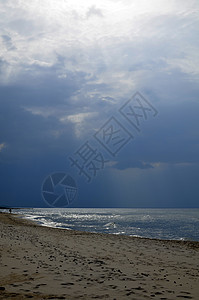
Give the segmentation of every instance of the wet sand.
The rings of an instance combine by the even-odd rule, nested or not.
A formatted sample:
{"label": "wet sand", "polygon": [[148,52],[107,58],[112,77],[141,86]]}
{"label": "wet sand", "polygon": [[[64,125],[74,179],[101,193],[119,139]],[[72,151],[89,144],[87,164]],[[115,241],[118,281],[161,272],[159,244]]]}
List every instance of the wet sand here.
{"label": "wet sand", "polygon": [[34,223],[20,219],[16,216],[0,212],[0,299],[85,299],[115,299],[119,300],[124,299],[176,299],[199,299],[199,242],[167,241],[135,238],[126,236],[98,234],[51,228],[39,226]]}

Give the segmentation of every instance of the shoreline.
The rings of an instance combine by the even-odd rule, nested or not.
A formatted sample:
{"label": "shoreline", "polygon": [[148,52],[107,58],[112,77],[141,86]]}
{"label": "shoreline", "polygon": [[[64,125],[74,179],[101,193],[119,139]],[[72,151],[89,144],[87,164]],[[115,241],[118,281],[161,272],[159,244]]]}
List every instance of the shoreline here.
{"label": "shoreline", "polygon": [[0,299],[24,299],[28,298],[39,299],[137,299],[197,299],[199,292],[198,282],[199,250],[199,242],[195,241],[160,240],[102,233],[95,233],[42,226],[33,221],[22,218],[18,215],[0,213],[1,239],[0,253],[1,257],[0,266]]}
{"label": "shoreline", "polygon": [[193,244],[197,248],[199,248],[199,241],[195,240],[183,239],[168,239],[152,238],[148,237],[136,236],[124,234],[118,234],[99,232],[95,232],[83,230],[76,230],[67,228],[48,226],[50,225],[43,225],[36,221],[25,217],[25,215],[22,215],[13,213],[10,215],[17,217],[19,217],[19,219],[29,222],[41,227],[53,228],[56,229],[66,230],[70,231],[70,230],[79,232],[95,234],[101,234],[110,235],[117,236],[115,235],[124,236],[129,236],[127,237],[142,239],[158,241],[179,242],[183,244]]}
{"label": "shoreline", "polygon": [[[180,243],[183,245],[189,245],[194,244],[191,246],[198,248],[199,248],[199,241],[191,240],[184,240],[178,239],[180,240],[163,239],[153,238],[137,236],[130,235],[124,234],[118,234],[110,233],[89,231],[83,230],[76,230],[67,228],[48,226],[50,225],[43,225],[36,221],[25,217],[24,215],[12,213],[2,213],[7,215],[12,217],[16,220],[21,220],[27,222],[27,225],[31,225],[35,226],[51,228],[77,232],[81,233],[96,234],[101,234],[109,236],[109,235],[114,236],[122,236],[127,237],[125,236],[135,239],[141,239],[153,241],[174,242]],[[0,213],[1,215],[1,211]]]}

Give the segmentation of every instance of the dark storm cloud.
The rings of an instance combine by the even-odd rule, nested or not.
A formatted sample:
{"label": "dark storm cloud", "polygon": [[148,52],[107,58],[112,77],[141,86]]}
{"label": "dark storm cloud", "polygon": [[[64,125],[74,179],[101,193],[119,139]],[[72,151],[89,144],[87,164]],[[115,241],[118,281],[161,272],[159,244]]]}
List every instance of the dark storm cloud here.
{"label": "dark storm cloud", "polygon": [[146,120],[142,125],[142,129],[141,133],[136,135],[134,140],[125,147],[119,154],[119,161],[112,167],[121,170],[132,168],[137,168],[144,169],[153,168],[155,163],[180,164],[199,163],[199,158],[198,154],[199,148],[199,134],[197,128],[199,128],[199,120],[198,116],[199,110],[199,101],[188,101],[190,102],[185,102],[168,106],[164,105],[159,107],[160,111],[158,117],[151,120]]}
{"label": "dark storm cloud", "polygon": [[42,155],[46,152],[56,151],[59,153],[61,149],[67,151],[67,150],[73,142],[74,138],[74,128],[72,123],[68,121],[64,124],[55,116],[42,117],[41,115],[33,114],[25,109],[25,105],[30,106],[34,105],[44,99],[43,105],[47,107],[52,102],[56,100],[53,98],[52,91],[39,90],[33,91],[35,89],[26,87],[25,88],[17,86],[19,87],[0,87],[1,99],[0,126],[2,129],[0,136],[0,141],[6,142],[7,148],[1,155],[1,163],[18,159],[21,160],[29,158],[30,160],[36,156]]}

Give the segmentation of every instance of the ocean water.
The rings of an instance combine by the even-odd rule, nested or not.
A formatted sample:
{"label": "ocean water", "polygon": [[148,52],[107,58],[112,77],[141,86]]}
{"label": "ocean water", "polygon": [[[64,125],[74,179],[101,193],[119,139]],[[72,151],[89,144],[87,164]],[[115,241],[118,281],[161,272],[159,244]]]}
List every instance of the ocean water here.
{"label": "ocean water", "polygon": [[101,233],[126,235],[149,238],[176,240],[186,240],[199,241],[199,209],[112,209],[94,209],[80,208],[76,209],[72,208],[42,208],[40,209],[30,209],[14,210],[14,212],[23,215],[24,218],[30,219],[44,226],[78,230],[92,232],[99,232]]}

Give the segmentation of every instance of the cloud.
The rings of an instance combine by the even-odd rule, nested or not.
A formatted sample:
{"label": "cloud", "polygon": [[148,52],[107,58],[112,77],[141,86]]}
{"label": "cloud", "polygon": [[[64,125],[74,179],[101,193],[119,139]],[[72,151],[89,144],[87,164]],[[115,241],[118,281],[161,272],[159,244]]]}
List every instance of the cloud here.
{"label": "cloud", "polygon": [[[161,7],[157,1],[140,1],[136,4],[128,2],[116,2],[108,1],[107,5],[103,2],[98,8],[83,1],[82,6],[77,5],[77,1],[67,3],[63,1],[59,4],[54,0],[41,2],[35,1],[22,1],[14,5],[11,1],[4,3],[3,7],[6,14],[2,15],[1,24],[5,25],[1,28],[5,43],[11,43],[15,46],[9,54],[6,48],[2,50],[2,58],[11,65],[10,79],[17,73],[28,67],[37,76],[31,66],[36,65],[51,67],[57,63],[57,52],[65,59],[64,64],[59,66],[62,71],[58,76],[67,76],[68,70],[87,72],[95,74],[101,82],[107,82],[112,85],[119,80],[132,82],[136,78],[127,72],[129,66],[132,70],[134,64],[142,63],[142,68],[149,65],[148,60],[150,56],[152,62],[150,68],[158,67],[157,61],[165,60],[165,69],[169,70],[175,64],[182,65],[184,61],[175,55],[180,54],[190,61],[196,56],[198,43],[190,34],[197,26],[198,20],[194,12],[197,7],[196,3],[192,1],[188,6],[184,0],[179,7],[176,0],[173,4],[164,2]],[[74,18],[74,11],[80,16],[87,12],[90,16],[99,15],[104,8],[106,12],[102,22],[95,19]],[[115,76],[115,81],[110,82],[110,78]]]}
{"label": "cloud", "polygon": [[75,127],[75,134],[77,138],[83,136],[84,134],[84,132],[88,132],[87,128],[85,128],[85,126],[87,127],[87,124],[90,122],[94,123],[93,122],[93,121],[98,114],[96,113],[98,112],[83,112],[85,113],[81,113],[70,115],[65,116],[60,118],[60,121],[64,123],[69,121],[73,123]]}
{"label": "cloud", "polygon": [[86,14],[86,17],[89,18],[93,16],[103,17],[103,15],[102,11],[98,8],[94,7],[96,6],[91,6]]}
{"label": "cloud", "polygon": [[0,146],[0,152],[4,149],[6,148],[6,144],[5,143],[1,143]]}
{"label": "cloud", "polygon": [[127,145],[125,149],[122,149],[119,155],[118,163],[114,165],[114,168],[121,170],[132,168],[148,169],[151,168],[161,168],[162,165],[167,165],[185,166],[198,165],[199,163],[198,153],[199,149],[199,134],[197,130],[199,126],[198,114],[199,108],[199,102],[195,101],[191,102],[192,101],[174,105],[158,107],[159,111],[159,115],[155,118],[142,123],[141,133],[136,135],[133,141]]}
{"label": "cloud", "polygon": [[114,169],[115,168],[119,170],[125,170],[133,168],[144,169],[148,169],[153,168],[153,165],[145,162],[138,161],[134,161],[129,158],[129,160],[125,160],[121,159],[114,165]]}
{"label": "cloud", "polygon": [[16,47],[13,45],[11,37],[7,35],[3,35],[1,36],[2,40],[2,41],[7,50],[7,51],[16,50]]}
{"label": "cloud", "polygon": [[[27,160],[31,161],[39,157],[53,155],[57,157],[66,153],[70,153],[75,145],[76,145],[75,140],[74,128],[70,121],[64,123],[63,125],[57,118],[51,116],[44,118],[40,115],[34,114],[23,109],[23,107],[18,106],[17,102],[18,98],[15,93],[15,100],[11,106],[9,102],[13,100],[4,95],[4,101],[1,99],[1,105],[0,124],[1,128],[4,128],[0,135],[0,139],[6,141],[1,146],[1,150],[8,144],[7,151],[1,151],[1,159],[1,163],[13,163],[17,161],[21,161]],[[22,103],[28,96],[30,91],[24,90],[20,93],[23,94],[24,99],[19,99]]]}

